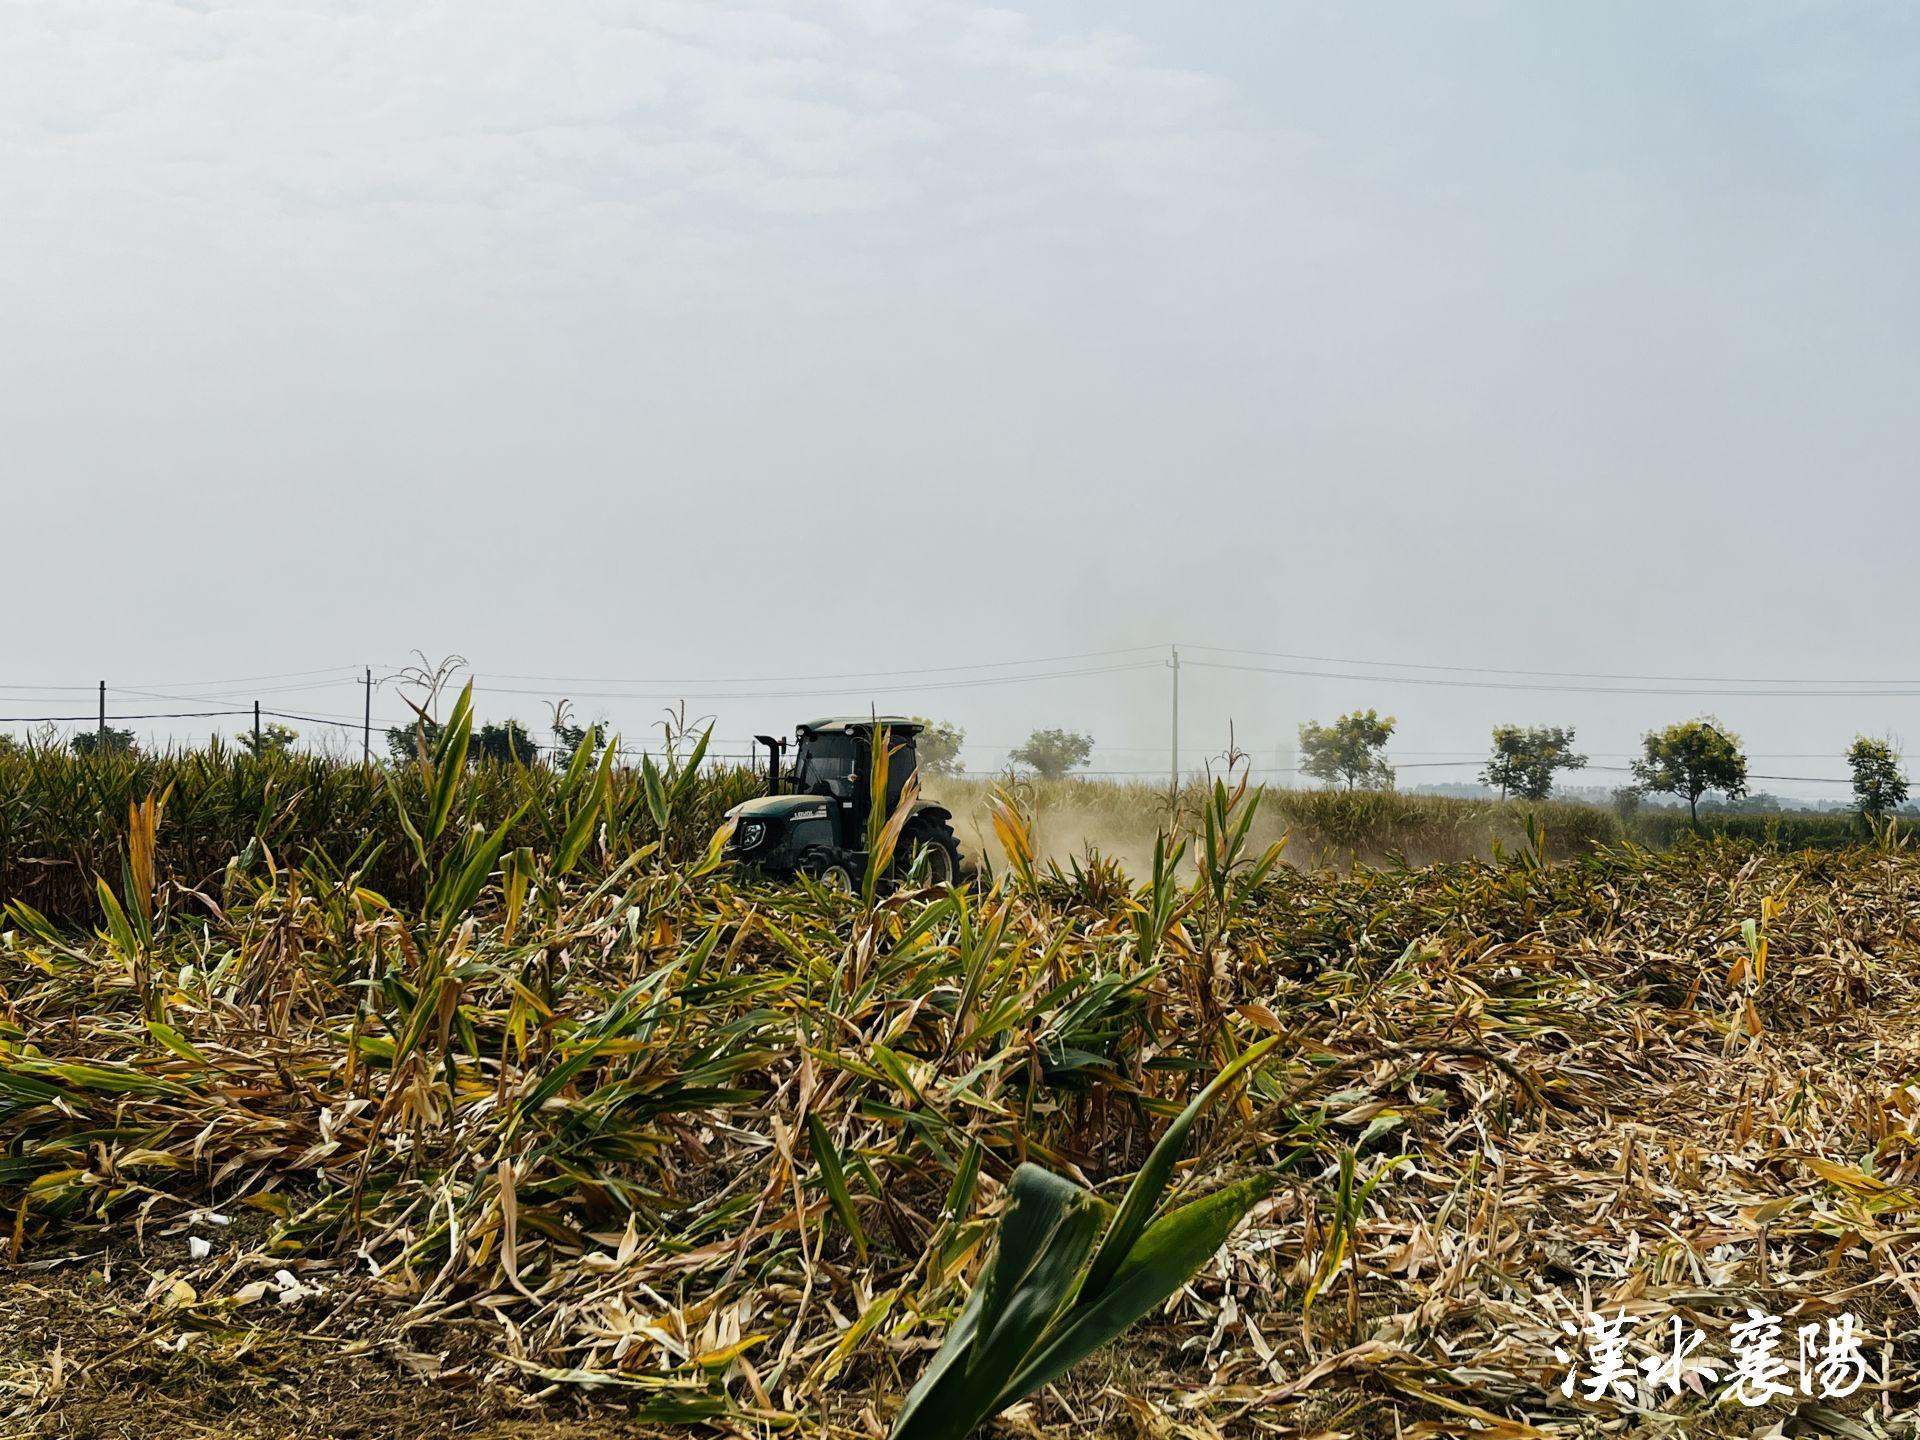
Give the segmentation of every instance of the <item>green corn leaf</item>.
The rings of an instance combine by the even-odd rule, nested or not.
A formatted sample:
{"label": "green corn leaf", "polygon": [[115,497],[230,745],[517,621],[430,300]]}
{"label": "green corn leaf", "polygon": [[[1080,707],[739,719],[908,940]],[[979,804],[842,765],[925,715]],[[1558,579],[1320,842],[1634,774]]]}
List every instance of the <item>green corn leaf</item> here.
{"label": "green corn leaf", "polygon": [[961,1440],[1001,1407],[997,1400],[1051,1321],[1071,1299],[1075,1279],[1089,1251],[1102,1212],[1085,1189],[1035,1166],[1023,1165],[1015,1172],[994,1258],[935,1361],[908,1396],[893,1429],[892,1440]]}
{"label": "green corn leaf", "polygon": [[1279,1178],[1269,1173],[1231,1185],[1169,1213],[1146,1228],[1098,1298],[1083,1293],[1068,1318],[1050,1334],[1046,1346],[1012,1377],[994,1403],[994,1412],[1058,1378],[1072,1366],[1162,1304],[1219,1250],[1250,1209],[1271,1192]]}
{"label": "green corn leaf", "polygon": [[675,808],[680,808],[691,798],[700,781],[698,769],[708,750],[714,728],[710,724],[699,737],[687,759],[679,768],[674,782],[672,798]]}
{"label": "green corn leaf", "polygon": [[832,1208],[853,1241],[861,1261],[866,1261],[867,1243],[839,1155],[825,1127],[817,1117],[811,1113],[806,1116],[810,1145]]}
{"label": "green corn leaf", "polygon": [[[589,770],[595,765],[595,745],[584,741],[575,748],[563,777],[561,794],[573,795]],[[602,746],[600,758],[604,760],[606,754],[617,748],[617,738]],[[590,739],[593,732],[589,732]]]}
{"label": "green corn leaf", "polygon": [[[571,816],[553,860],[554,874],[563,876],[573,869],[592,840],[596,822],[604,807],[609,794],[616,741],[606,744],[601,753],[599,768],[586,799]],[[577,766],[588,751],[584,744],[576,754],[574,762]]]}
{"label": "green corn leaf", "polygon": [[[951,1325],[939,1352],[907,1395],[889,1434],[889,1440],[932,1440],[942,1436],[961,1437],[968,1432],[963,1428],[940,1428],[939,1399],[950,1399],[958,1378],[965,1380],[965,1361],[971,1354],[985,1297],[985,1285],[976,1285],[959,1315]],[[968,1428],[990,1415],[990,1410],[967,1419]]]}
{"label": "green corn leaf", "polygon": [[470,681],[462,692],[435,749],[429,809],[423,838],[429,843],[438,839],[446,827],[465,772],[472,722],[472,686]]}
{"label": "green corn leaf", "polygon": [[1114,1221],[1093,1260],[1084,1288],[1085,1295],[1097,1298],[1106,1289],[1145,1230],[1166,1189],[1190,1129],[1203,1111],[1240,1075],[1267,1055],[1281,1037],[1271,1036],[1253,1046],[1224,1068],[1169,1126],[1126,1192]]}
{"label": "green corn leaf", "polygon": [[37,910],[23,901],[17,899],[7,903],[0,913],[10,918],[38,942],[67,954],[84,954],[73,950],[69,943],[49,920]]}
{"label": "green corn leaf", "polygon": [[915,1100],[924,1102],[925,1098],[915,1083],[904,1059],[896,1052],[884,1045],[875,1043],[869,1049],[873,1062],[901,1092]]}
{"label": "green corn leaf", "polygon": [[450,863],[444,870],[428,903],[440,917],[439,933],[443,939],[473,904],[495,869],[508,832],[525,811],[523,806],[506,819],[499,828],[469,852],[464,864],[456,871]]}
{"label": "green corn leaf", "polygon": [[207,1057],[177,1030],[161,1021],[150,1018],[147,1022],[147,1029],[155,1041],[171,1052],[203,1065],[209,1064]]}
{"label": "green corn leaf", "polygon": [[955,1174],[943,1207],[944,1213],[950,1221],[959,1221],[971,1207],[984,1153],[982,1145],[976,1139],[969,1146]]}
{"label": "green corn leaf", "polygon": [[124,1067],[103,1064],[63,1063],[45,1060],[25,1059],[11,1062],[9,1067],[15,1076],[45,1077],[72,1088],[121,1095],[143,1093],[189,1096],[196,1093],[191,1087]]}
{"label": "green corn leaf", "polygon": [[[423,870],[431,868],[425,839],[407,811],[406,802],[399,785],[398,771],[387,774],[386,788],[392,800],[400,824],[413,849],[415,856]],[[249,849],[253,847],[254,842],[250,842]]]}
{"label": "green corn leaf", "polygon": [[670,816],[670,806],[660,773],[649,756],[643,755],[641,759],[641,777],[645,801],[657,831],[665,834]]}
{"label": "green corn leaf", "polygon": [[139,956],[140,947],[129,918],[115,894],[104,878],[96,878],[96,890],[113,945],[123,959],[130,963]]}
{"label": "green corn leaf", "polygon": [[126,860],[122,861],[122,893],[125,898],[123,911],[139,945],[141,954],[151,950],[153,941],[151,922],[149,917],[150,897],[145,897],[134,875],[133,866]]}
{"label": "green corn leaf", "polygon": [[535,871],[536,864],[531,847],[521,846],[509,854],[502,864],[503,884],[506,906],[502,924],[502,933],[504,941],[511,943],[516,935],[526,899]]}

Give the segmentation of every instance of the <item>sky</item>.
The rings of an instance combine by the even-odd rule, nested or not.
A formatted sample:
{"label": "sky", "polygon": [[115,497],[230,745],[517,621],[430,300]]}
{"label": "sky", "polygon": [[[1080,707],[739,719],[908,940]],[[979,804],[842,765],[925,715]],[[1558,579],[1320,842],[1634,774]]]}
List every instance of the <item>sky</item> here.
{"label": "sky", "polygon": [[[0,647],[0,714],[91,714],[104,677],[112,715],[281,708],[308,743],[355,744],[362,665],[388,677],[419,653],[468,660],[482,715],[547,728],[552,699],[643,740],[675,695],[729,747],[817,714],[897,708],[961,724],[982,770],[1036,726],[1091,732],[1101,773],[1166,771],[1173,644],[1181,646],[1182,765],[1238,745],[1265,768],[1288,766],[1295,726],[1364,705],[1395,715],[1403,784],[1468,778],[1494,723],[1572,724],[1595,763],[1621,765],[1647,728],[1711,712],[1745,737],[1756,774],[1833,777],[1855,732],[1920,738],[1920,645],[1911,636],[1920,303],[1920,12],[1900,4],[1209,3],[626,0],[16,0],[0,8],[0,436],[10,617]],[[250,723],[205,715],[125,722],[155,745]],[[397,678],[375,687],[377,721],[408,714]],[[1764,781],[1775,793],[1844,794],[1840,786]]]}

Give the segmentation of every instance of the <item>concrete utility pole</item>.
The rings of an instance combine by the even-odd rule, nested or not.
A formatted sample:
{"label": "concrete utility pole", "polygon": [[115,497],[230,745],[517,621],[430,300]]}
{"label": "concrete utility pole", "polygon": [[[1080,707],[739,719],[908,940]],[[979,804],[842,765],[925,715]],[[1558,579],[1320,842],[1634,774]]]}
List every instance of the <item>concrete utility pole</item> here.
{"label": "concrete utility pole", "polygon": [[371,694],[372,684],[370,666],[365,668],[365,690],[363,720],[363,763],[371,765]]}
{"label": "concrete utility pole", "polygon": [[102,679],[98,684],[98,738],[104,748],[107,730],[106,709],[106,682]]}
{"label": "concrete utility pole", "polygon": [[1179,718],[1179,682],[1180,664],[1177,646],[1170,646],[1170,664],[1172,677],[1171,700],[1170,792],[1177,797],[1180,785]]}
{"label": "concrete utility pole", "polygon": [[254,748],[256,755],[260,753],[261,743],[261,703],[256,699],[253,703],[253,730]]}

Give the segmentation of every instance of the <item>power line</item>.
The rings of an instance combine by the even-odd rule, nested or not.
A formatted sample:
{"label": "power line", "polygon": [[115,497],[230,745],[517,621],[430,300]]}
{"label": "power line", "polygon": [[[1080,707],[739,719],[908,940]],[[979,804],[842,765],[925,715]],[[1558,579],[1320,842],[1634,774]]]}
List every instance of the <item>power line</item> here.
{"label": "power line", "polygon": [[[286,712],[262,708],[262,715],[280,719],[296,720],[302,722],[335,726],[355,731],[360,731],[365,723],[361,717],[327,716],[309,713]],[[384,729],[401,728],[402,722],[389,722],[383,718],[376,718],[372,723],[375,728]],[[410,727],[411,722],[404,722]]]}
{"label": "power line", "polygon": [[753,677],[686,679],[682,677],[655,677],[643,679],[626,679],[614,677],[548,676],[499,673],[496,678],[552,684],[650,685],[678,683],[732,686],[746,684],[784,683],[797,681],[854,680],[869,678],[892,678],[925,674],[951,674],[974,670],[1001,669],[1025,665],[1056,664],[1079,660],[1100,659],[1159,650],[1161,646],[1136,646],[1126,648],[1022,659],[944,666],[834,673],[791,674]]}
{"label": "power line", "polygon": [[[251,707],[244,709],[229,709],[192,712],[151,712],[105,716],[108,722],[136,720],[196,718],[215,718],[239,715],[251,715]],[[73,715],[0,716],[0,723],[16,724],[23,723],[64,723],[81,722],[96,723],[101,717],[96,713]]]}
{"label": "power line", "polygon": [[1295,668],[1258,666],[1188,659],[1188,666],[1218,670],[1364,682],[1379,685],[1410,685],[1436,687],[1614,695],[1661,695],[1757,698],[1920,698],[1920,689],[1844,690],[1773,690],[1639,687],[1537,684],[1514,681],[1483,681],[1400,675],[1362,675]]}
{"label": "power line", "polygon": [[[229,677],[197,681],[193,680],[144,682],[138,687],[133,686],[115,687],[129,691],[148,688],[159,689],[206,688],[240,684],[251,684],[258,681],[290,679],[349,672],[357,668],[345,666],[261,675]],[[51,684],[44,685],[0,684],[0,690],[54,693],[90,693],[96,688],[92,685],[79,686]]]}
{"label": "power line", "polygon": [[1882,679],[1862,680],[1627,674],[1514,669],[1482,666],[1448,665],[1414,662],[1389,662],[1199,645],[1188,647],[1212,653],[1245,655],[1254,657],[1396,669],[1507,675],[1542,678],[1594,679],[1657,682],[1722,684],[1888,686],[1920,687],[1920,679]]}
{"label": "power line", "polygon": [[[1391,661],[1197,644],[1187,648],[1207,653],[1382,670],[1420,671],[1424,676],[1357,674],[1285,667],[1239,666],[1220,661],[1191,660],[1205,667],[1316,678],[1614,694],[1705,694],[1752,698],[1802,694],[1814,697],[1881,696],[1909,698],[1920,694],[1920,679],[1813,679],[1541,670],[1489,666]],[[561,676],[499,672],[491,679],[528,682],[543,686],[582,684],[613,687],[724,687],[692,698],[730,699],[795,698],[853,693],[823,688],[737,692],[735,686],[812,681],[899,681],[877,689],[963,688],[1159,667],[1159,660],[1138,660],[1125,665],[1073,668],[1037,673],[980,676],[977,672],[1144,655],[1161,647],[1136,646],[1052,655],[951,665],[839,672],[689,679],[668,676],[641,678]],[[205,691],[269,681],[303,681],[259,693],[280,693],[360,682],[357,666],[336,666],[242,676],[152,682],[116,687],[126,693],[185,700],[229,697],[168,694],[185,690]],[[1550,680],[1631,682],[1625,685],[1513,686],[1494,681],[1425,679],[1424,674],[1443,676],[1488,675]],[[683,698],[657,689],[583,691],[581,698],[653,700]],[[0,692],[78,694],[91,692],[93,685],[29,685],[0,683]],[[509,694],[549,694],[495,684],[476,672],[476,687]],[[914,681],[910,676],[970,675],[961,681]],[[386,666],[388,680],[406,672]],[[1701,689],[1726,686],[1775,688]],[[1646,689],[1643,685],[1682,687]]]}
{"label": "power line", "polygon": [[[841,698],[849,696],[993,687],[1079,677],[1124,673],[1163,668],[1163,661],[1148,661],[1117,665],[1002,676],[985,676],[972,679],[853,687],[749,692],[662,691],[650,692],[577,691],[564,698],[649,701],[697,700],[727,702],[749,700],[812,698]],[[475,688],[478,693],[549,697],[554,691],[492,685],[476,681]]]}
{"label": "power line", "polygon": [[241,698],[251,699],[258,696],[336,690],[356,681],[340,680],[252,687],[245,697],[231,693],[217,693],[183,694],[176,690],[159,690],[120,685],[112,687],[115,693],[143,698],[197,703],[216,702],[238,703]]}

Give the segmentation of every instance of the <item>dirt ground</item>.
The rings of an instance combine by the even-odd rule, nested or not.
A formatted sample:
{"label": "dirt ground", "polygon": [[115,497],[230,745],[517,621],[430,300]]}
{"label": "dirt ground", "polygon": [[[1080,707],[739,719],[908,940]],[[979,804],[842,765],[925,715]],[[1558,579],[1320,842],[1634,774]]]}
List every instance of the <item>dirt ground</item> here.
{"label": "dirt ground", "polygon": [[205,1335],[177,1351],[163,1350],[133,1317],[148,1284],[149,1270],[135,1258],[102,1254],[67,1263],[11,1265],[0,1272],[0,1436],[100,1440],[319,1440],[359,1440],[363,1437],[535,1437],[539,1440],[586,1440],[648,1434],[612,1419],[585,1419],[525,1396],[474,1384],[461,1349],[468,1339],[456,1326],[412,1339],[432,1349],[412,1349],[405,1343],[315,1337],[290,1319]]}

